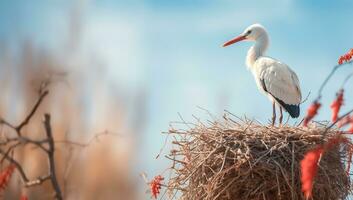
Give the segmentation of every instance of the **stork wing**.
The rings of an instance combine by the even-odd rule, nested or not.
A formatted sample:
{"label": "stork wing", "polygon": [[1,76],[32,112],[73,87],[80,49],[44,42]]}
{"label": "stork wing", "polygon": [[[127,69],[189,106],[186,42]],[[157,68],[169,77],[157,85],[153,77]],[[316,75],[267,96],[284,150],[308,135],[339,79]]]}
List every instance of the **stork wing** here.
{"label": "stork wing", "polygon": [[260,79],[262,86],[264,90],[272,95],[277,101],[281,101],[286,104],[291,105],[296,105],[300,104],[301,100],[301,93],[298,78],[294,71],[293,71],[286,65],[277,61],[273,60],[270,63],[268,59],[266,63],[261,63],[267,67],[264,67],[260,74]]}

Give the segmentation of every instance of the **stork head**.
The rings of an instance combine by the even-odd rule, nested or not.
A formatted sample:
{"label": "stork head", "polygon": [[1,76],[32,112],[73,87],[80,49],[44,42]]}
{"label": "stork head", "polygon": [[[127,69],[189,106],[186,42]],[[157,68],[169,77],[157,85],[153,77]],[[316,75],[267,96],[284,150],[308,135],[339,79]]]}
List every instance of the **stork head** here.
{"label": "stork head", "polygon": [[243,33],[231,40],[223,44],[223,47],[225,47],[243,40],[248,41],[255,41],[259,38],[264,35],[267,35],[265,28],[262,25],[258,24],[253,24],[245,29]]}

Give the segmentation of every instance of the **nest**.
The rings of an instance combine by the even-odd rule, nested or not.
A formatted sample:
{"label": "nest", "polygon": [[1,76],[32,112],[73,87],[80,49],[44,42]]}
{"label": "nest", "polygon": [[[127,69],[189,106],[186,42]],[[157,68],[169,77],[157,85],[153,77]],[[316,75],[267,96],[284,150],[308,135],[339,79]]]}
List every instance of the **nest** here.
{"label": "nest", "polygon": [[[239,119],[235,121],[225,116],[223,122],[210,122],[206,125],[200,122],[189,126],[187,130],[171,130],[167,133],[174,138],[172,151],[167,157],[172,161],[171,172],[167,185],[169,193],[169,197],[188,200],[197,199],[228,200],[250,200],[305,199],[301,191],[300,170],[300,162],[306,152],[314,148],[323,141],[335,136],[338,131],[333,129],[328,131],[325,140],[321,135],[326,126],[317,124],[307,128],[299,126],[295,127],[286,125],[282,127],[265,126],[253,121]],[[345,163],[348,149],[343,143],[326,152],[321,159],[318,172],[313,187],[313,199],[332,200],[345,199],[350,193],[350,179],[346,172]]]}

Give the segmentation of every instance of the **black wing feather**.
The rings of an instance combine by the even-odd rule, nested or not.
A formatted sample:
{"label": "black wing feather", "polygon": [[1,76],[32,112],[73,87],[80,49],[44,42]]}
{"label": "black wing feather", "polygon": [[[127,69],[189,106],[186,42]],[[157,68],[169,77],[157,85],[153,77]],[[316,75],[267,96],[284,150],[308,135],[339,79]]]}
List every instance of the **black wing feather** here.
{"label": "black wing feather", "polygon": [[300,113],[300,109],[299,105],[295,105],[289,104],[284,103],[284,102],[273,95],[269,92],[268,92],[264,79],[260,79],[261,84],[264,91],[268,93],[273,97],[274,97],[277,102],[287,111],[292,118],[296,118],[299,117]]}

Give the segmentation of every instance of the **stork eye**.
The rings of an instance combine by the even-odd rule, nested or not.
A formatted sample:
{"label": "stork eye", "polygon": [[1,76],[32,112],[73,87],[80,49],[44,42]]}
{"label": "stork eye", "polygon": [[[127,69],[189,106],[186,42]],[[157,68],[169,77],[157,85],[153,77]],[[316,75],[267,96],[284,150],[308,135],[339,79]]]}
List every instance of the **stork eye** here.
{"label": "stork eye", "polygon": [[251,34],[251,30],[248,30],[246,34],[248,35]]}

